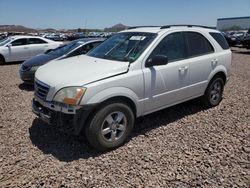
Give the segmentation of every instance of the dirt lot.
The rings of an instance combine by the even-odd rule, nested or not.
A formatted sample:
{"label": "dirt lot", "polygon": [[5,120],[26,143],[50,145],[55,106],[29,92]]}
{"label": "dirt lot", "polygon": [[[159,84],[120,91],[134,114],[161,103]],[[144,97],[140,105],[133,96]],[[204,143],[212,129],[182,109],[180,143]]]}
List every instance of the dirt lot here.
{"label": "dirt lot", "polygon": [[33,89],[20,83],[18,72],[19,64],[0,66],[0,187],[106,187],[157,187],[198,187],[250,187],[250,100],[250,52],[240,48],[233,48],[233,70],[231,79],[225,88],[224,99],[218,107],[204,110],[195,102],[190,102],[173,107],[148,116],[137,124],[130,141],[123,146],[113,151],[106,153],[98,153],[91,149],[80,139],[75,137],[65,129],[47,125],[39,120],[31,111],[31,101],[33,94]]}

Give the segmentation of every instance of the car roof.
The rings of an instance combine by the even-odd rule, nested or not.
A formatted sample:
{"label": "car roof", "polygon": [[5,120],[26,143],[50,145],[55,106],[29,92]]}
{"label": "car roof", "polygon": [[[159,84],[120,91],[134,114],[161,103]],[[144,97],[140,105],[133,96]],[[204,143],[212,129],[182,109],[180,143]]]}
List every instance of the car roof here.
{"label": "car roof", "polygon": [[86,43],[84,42],[97,41],[103,41],[107,38],[84,38],[80,39],[76,39],[75,41],[79,42],[83,42]]}
{"label": "car roof", "polygon": [[11,36],[9,37],[13,39],[26,38],[44,38],[42,37],[37,36],[23,35],[13,35],[15,36]]}

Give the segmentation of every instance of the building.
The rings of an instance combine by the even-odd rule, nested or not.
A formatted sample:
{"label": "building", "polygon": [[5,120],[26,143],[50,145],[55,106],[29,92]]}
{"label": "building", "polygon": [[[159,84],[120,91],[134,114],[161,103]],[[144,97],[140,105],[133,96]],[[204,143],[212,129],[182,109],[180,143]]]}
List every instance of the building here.
{"label": "building", "polygon": [[221,18],[217,19],[217,29],[220,30],[234,30],[245,29],[249,29],[250,27],[250,16],[248,17],[239,17],[225,18]]}

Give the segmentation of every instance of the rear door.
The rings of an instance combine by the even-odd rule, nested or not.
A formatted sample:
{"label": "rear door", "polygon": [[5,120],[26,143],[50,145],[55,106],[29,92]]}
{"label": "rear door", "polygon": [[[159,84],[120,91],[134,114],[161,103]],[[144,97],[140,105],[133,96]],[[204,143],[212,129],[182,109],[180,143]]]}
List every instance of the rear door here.
{"label": "rear door", "polygon": [[29,56],[29,49],[27,45],[27,38],[23,38],[21,39],[17,39],[11,42],[11,46],[9,48],[8,46],[8,51],[9,61],[21,61],[26,60]]}
{"label": "rear door", "polygon": [[47,46],[47,42],[41,39],[37,38],[29,38],[28,40],[28,44],[30,51],[30,57],[33,57],[34,56],[45,52]]}
{"label": "rear door", "polygon": [[210,42],[208,40],[203,34],[197,32],[189,31],[183,33],[187,44],[188,50],[188,57],[190,61],[190,88],[189,93],[190,97],[193,97],[203,95],[208,83],[208,78],[212,70],[216,67],[218,62],[218,58],[216,57],[215,56],[214,49]]}

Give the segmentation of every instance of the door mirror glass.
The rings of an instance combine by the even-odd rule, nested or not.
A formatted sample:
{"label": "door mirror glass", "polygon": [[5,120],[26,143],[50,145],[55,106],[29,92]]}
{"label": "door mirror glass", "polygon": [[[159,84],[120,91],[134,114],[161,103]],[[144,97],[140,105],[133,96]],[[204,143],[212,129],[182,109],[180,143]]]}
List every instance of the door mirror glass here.
{"label": "door mirror glass", "polygon": [[150,67],[155,66],[166,65],[168,63],[168,59],[167,56],[163,55],[154,55],[156,56],[149,57],[146,62],[145,67]]}

